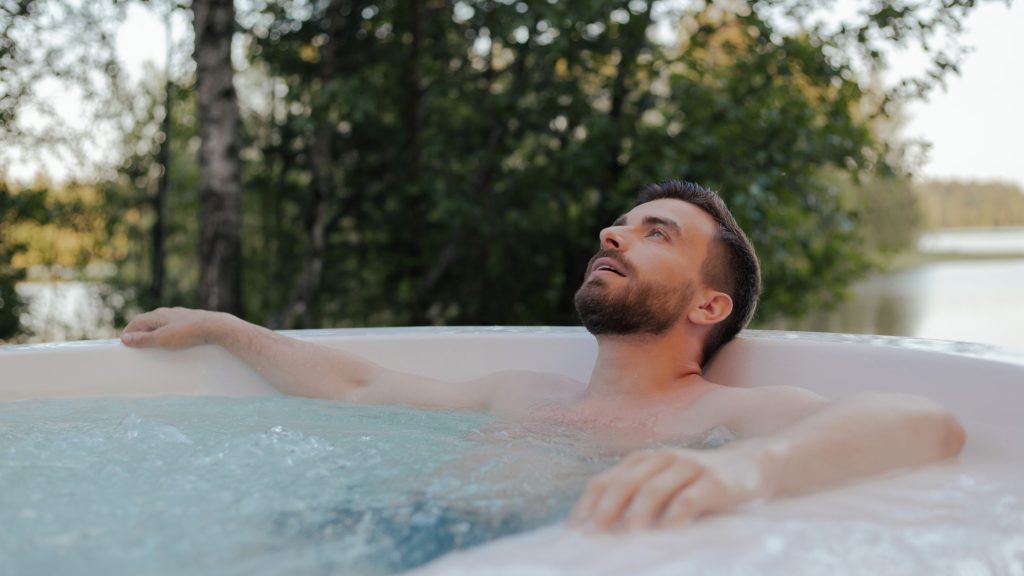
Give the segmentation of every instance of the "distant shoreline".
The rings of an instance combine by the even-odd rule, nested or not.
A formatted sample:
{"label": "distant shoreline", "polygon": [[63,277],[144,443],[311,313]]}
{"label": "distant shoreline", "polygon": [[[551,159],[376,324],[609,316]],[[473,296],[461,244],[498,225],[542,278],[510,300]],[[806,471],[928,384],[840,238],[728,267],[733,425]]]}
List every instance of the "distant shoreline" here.
{"label": "distant shoreline", "polygon": [[924,252],[917,250],[909,250],[889,257],[875,273],[889,273],[933,263],[949,261],[965,261],[976,260],[980,261],[999,260],[1017,260],[1024,259],[1024,251],[1018,252],[989,252],[975,253],[953,252]]}

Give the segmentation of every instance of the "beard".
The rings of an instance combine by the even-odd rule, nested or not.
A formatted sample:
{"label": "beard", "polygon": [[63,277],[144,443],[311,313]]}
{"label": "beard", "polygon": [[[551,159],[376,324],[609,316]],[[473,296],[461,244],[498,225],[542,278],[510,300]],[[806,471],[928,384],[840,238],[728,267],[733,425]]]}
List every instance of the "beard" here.
{"label": "beard", "polygon": [[590,266],[588,266],[588,275],[575,295],[574,301],[577,312],[584,327],[593,335],[659,335],[664,333],[676,323],[685,311],[696,290],[693,282],[687,282],[684,286],[660,284],[641,280],[636,277],[635,270],[620,258],[603,251],[595,255],[594,259],[605,256],[613,257],[627,272],[626,285],[614,292],[610,283],[599,277],[589,278]]}

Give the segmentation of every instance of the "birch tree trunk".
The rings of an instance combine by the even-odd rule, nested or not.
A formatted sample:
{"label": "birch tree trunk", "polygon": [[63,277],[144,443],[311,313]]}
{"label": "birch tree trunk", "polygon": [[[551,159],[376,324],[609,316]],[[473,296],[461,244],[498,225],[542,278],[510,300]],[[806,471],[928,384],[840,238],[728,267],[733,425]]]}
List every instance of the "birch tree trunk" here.
{"label": "birch tree trunk", "polygon": [[201,202],[200,243],[200,304],[202,308],[239,314],[241,310],[240,292],[241,252],[240,234],[241,214],[241,190],[239,176],[239,111],[231,61],[231,42],[235,24],[235,14],[232,0],[195,0],[193,5],[196,46],[195,53],[199,109],[200,161],[199,181]]}
{"label": "birch tree trunk", "polygon": [[171,75],[173,44],[171,21],[173,8],[169,6],[165,15],[164,27],[166,36],[164,94],[164,117],[161,124],[163,139],[160,143],[157,155],[157,163],[161,170],[157,182],[155,194],[153,198],[154,223],[151,232],[152,254],[149,294],[151,306],[163,305],[165,278],[166,249],[165,244],[168,215],[167,206],[170,172],[170,159],[172,116],[172,94],[174,87]]}

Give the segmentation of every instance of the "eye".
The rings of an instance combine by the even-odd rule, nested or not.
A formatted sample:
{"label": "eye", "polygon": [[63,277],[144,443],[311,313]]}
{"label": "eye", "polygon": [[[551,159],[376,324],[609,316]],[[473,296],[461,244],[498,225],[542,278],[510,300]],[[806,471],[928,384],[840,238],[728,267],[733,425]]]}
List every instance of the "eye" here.
{"label": "eye", "polygon": [[669,237],[663,230],[659,228],[652,228],[648,234],[648,236],[652,237],[656,237],[667,240]]}

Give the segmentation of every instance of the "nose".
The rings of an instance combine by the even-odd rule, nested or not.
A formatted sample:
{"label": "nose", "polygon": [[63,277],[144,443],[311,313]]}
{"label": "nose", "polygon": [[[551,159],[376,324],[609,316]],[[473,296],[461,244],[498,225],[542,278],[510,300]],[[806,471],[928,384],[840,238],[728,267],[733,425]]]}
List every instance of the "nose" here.
{"label": "nose", "polygon": [[599,237],[600,243],[602,248],[606,248],[614,250],[623,250],[626,245],[626,238],[620,226],[611,226],[601,230]]}

